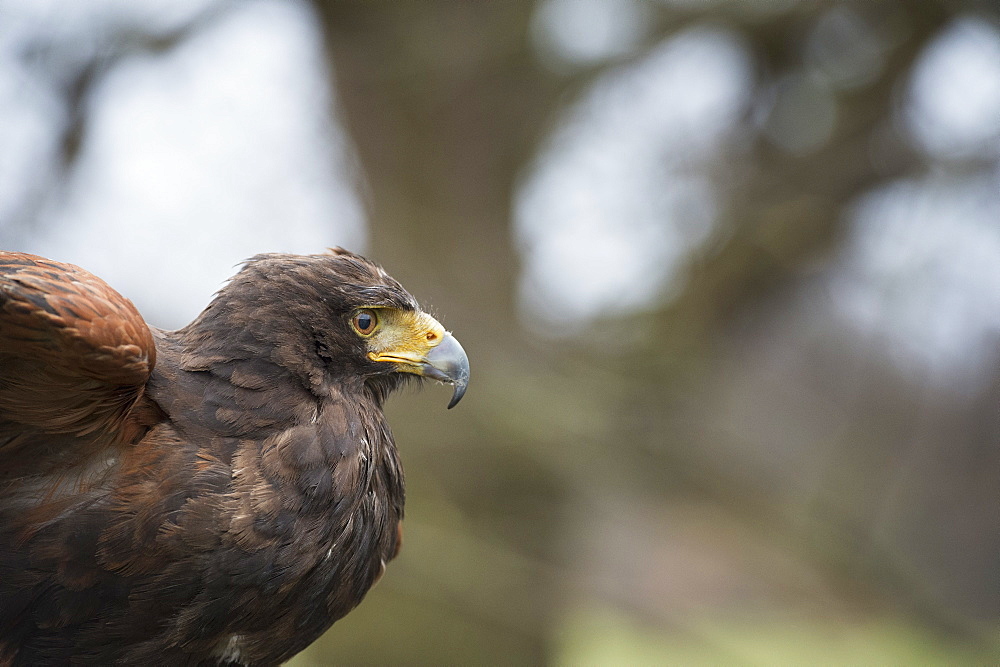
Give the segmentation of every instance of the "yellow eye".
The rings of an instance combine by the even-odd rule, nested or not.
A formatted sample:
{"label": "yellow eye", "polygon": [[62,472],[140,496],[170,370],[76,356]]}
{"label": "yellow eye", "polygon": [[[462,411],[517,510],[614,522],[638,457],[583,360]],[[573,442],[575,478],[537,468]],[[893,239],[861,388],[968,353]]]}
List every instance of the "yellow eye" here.
{"label": "yellow eye", "polygon": [[374,331],[378,323],[377,317],[374,311],[366,309],[357,312],[352,318],[352,325],[359,334],[363,336],[368,336]]}

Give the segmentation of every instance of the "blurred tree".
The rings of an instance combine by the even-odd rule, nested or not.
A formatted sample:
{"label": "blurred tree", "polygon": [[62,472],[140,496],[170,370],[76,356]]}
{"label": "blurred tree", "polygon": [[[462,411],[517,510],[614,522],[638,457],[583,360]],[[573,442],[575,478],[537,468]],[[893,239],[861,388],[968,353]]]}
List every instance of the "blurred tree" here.
{"label": "blurred tree", "polygon": [[[429,416],[398,403],[399,438],[406,441],[408,473],[412,498],[428,474],[441,487],[447,502],[464,510],[464,520],[484,524],[466,536],[453,533],[406,564],[417,590],[416,618],[435,618],[428,633],[441,639],[376,641],[388,648],[384,658],[434,661],[444,650],[453,662],[485,662],[498,654],[518,662],[542,663],[559,584],[539,561],[512,569],[510,560],[550,549],[562,500],[557,471],[538,471],[526,443],[512,437],[505,424],[514,406],[500,396],[527,379],[520,371],[531,349],[515,322],[518,263],[510,228],[512,192],[545,129],[552,121],[563,88],[560,78],[538,66],[528,38],[533,4],[525,3],[315,3],[327,34],[327,42],[345,122],[360,154],[372,230],[372,253],[431,304],[447,304],[449,326],[463,332],[463,342],[475,351],[477,378],[495,378],[476,389],[499,400],[482,400],[480,409],[426,424]],[[459,558],[457,541],[492,542],[510,554],[500,558]],[[421,530],[420,501],[410,502],[411,534]],[[477,638],[474,642],[453,642],[455,626]],[[497,523],[521,523],[513,536],[498,529]],[[430,433],[451,446],[426,442]],[[445,462],[429,453],[448,451]],[[345,655],[331,637],[334,655]],[[475,547],[466,557],[491,546]]]}

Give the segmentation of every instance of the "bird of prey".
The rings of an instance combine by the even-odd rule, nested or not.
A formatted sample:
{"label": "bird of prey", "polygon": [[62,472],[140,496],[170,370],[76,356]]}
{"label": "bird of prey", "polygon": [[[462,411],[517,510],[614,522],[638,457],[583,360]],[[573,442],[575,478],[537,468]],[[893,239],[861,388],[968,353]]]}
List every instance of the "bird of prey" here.
{"label": "bird of prey", "polygon": [[100,279],[77,267],[26,254],[0,251],[0,665],[272,665],[294,656],[359,603],[400,548],[404,493],[400,461],[381,407],[387,396],[407,378],[433,378],[455,386],[450,408],[463,396],[469,377],[468,358],[459,343],[380,267],[343,249],[317,255],[264,254],[251,258],[192,323],[178,331],[161,331],[146,324],[134,306]]}

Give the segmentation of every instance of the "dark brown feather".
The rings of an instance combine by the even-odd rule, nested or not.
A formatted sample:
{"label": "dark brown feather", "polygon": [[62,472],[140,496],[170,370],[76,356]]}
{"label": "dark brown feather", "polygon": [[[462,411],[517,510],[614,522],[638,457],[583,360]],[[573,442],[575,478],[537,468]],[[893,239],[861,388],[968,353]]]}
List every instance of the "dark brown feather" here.
{"label": "dark brown feather", "polygon": [[397,282],[363,258],[340,250],[317,256],[266,255],[253,258],[190,326],[172,333],[149,329],[131,303],[83,269],[19,253],[0,253],[0,664],[278,664],[302,649],[359,602],[400,548],[404,494],[402,474],[392,438],[382,414],[382,402],[403,376],[374,370],[361,341],[347,326],[347,315],[364,304],[416,311],[417,303]]}

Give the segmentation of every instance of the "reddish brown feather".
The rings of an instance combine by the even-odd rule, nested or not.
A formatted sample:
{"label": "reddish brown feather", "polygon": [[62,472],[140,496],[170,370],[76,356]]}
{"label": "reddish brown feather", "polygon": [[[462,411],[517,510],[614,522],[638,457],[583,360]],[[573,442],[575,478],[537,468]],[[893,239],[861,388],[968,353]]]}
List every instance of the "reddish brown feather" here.
{"label": "reddish brown feather", "polygon": [[135,429],[127,430],[124,416],[140,395],[155,363],[155,348],[150,330],[132,303],[95,276],[78,267],[22,253],[0,252],[0,450],[8,462],[18,443],[3,441],[3,423],[32,427],[46,433],[95,434],[93,445],[107,445],[137,436]]}

